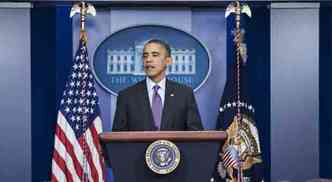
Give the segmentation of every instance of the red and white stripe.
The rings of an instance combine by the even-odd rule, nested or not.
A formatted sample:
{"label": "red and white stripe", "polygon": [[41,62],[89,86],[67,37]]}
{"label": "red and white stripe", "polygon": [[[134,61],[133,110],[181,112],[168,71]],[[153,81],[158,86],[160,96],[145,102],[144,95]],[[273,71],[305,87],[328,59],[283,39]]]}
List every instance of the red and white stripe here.
{"label": "red and white stripe", "polygon": [[[101,182],[105,181],[104,168],[104,163],[99,142],[98,136],[102,131],[101,119],[97,116],[90,126],[86,131],[84,135],[77,139],[75,134],[73,130],[66,120],[66,119],[60,111],[58,114],[58,119],[56,129],[55,140],[52,164],[52,173],[51,182],[83,182],[84,173],[87,174],[87,179],[84,180],[84,182],[88,181],[91,182]],[[84,158],[83,145],[85,145],[87,154]],[[84,167],[84,161],[85,159],[86,165],[85,170]]]}

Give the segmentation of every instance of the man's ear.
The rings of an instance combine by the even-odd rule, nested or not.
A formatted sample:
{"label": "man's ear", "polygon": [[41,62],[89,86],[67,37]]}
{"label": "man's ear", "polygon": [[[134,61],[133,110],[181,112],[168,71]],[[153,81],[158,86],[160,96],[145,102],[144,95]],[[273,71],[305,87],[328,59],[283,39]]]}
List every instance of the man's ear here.
{"label": "man's ear", "polygon": [[171,56],[167,56],[169,57],[166,57],[166,64],[169,65],[173,63],[173,60]]}

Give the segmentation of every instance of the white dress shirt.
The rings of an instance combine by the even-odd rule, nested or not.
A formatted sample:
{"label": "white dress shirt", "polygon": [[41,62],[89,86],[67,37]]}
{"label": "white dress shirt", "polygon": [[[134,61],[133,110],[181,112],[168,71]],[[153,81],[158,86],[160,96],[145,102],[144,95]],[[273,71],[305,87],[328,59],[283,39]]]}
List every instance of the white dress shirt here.
{"label": "white dress shirt", "polygon": [[148,77],[146,77],[146,83],[149,99],[150,105],[152,108],[152,102],[154,91],[153,87],[156,85],[157,85],[161,88],[158,89],[158,93],[161,98],[162,102],[162,106],[164,106],[166,84],[166,78],[164,78],[158,83],[156,83],[153,81]]}

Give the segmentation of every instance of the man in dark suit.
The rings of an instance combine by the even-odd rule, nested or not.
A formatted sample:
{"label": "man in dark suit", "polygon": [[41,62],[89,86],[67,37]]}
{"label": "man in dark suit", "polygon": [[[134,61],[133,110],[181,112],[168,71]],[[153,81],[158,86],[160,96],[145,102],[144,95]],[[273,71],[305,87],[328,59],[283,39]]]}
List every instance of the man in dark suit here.
{"label": "man in dark suit", "polygon": [[191,88],[186,86],[166,79],[166,66],[172,63],[171,52],[169,45],[160,40],[154,39],[147,42],[144,47],[143,54],[143,60],[144,70],[147,76],[144,80],[124,90],[119,92],[117,103],[117,106],[113,123],[113,131],[144,131],[167,130],[203,130],[199,113],[193,92]]}

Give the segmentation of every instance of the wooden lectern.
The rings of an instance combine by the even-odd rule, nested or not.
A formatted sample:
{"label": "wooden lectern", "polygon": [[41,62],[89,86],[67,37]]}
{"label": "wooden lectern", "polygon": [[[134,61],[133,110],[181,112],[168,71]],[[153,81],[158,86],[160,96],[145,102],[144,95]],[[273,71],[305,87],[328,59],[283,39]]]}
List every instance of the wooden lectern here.
{"label": "wooden lectern", "polygon": [[[107,163],[111,166],[113,171],[115,182],[209,182],[214,169],[218,157],[218,153],[227,136],[226,132],[220,131],[146,131],[142,132],[105,132],[100,135],[101,142],[104,150],[104,154],[107,159]],[[181,155],[181,160],[177,168],[172,173],[163,175],[157,174],[149,169],[145,161],[145,152],[149,145],[156,140],[168,140],[176,144],[180,151]]]}

